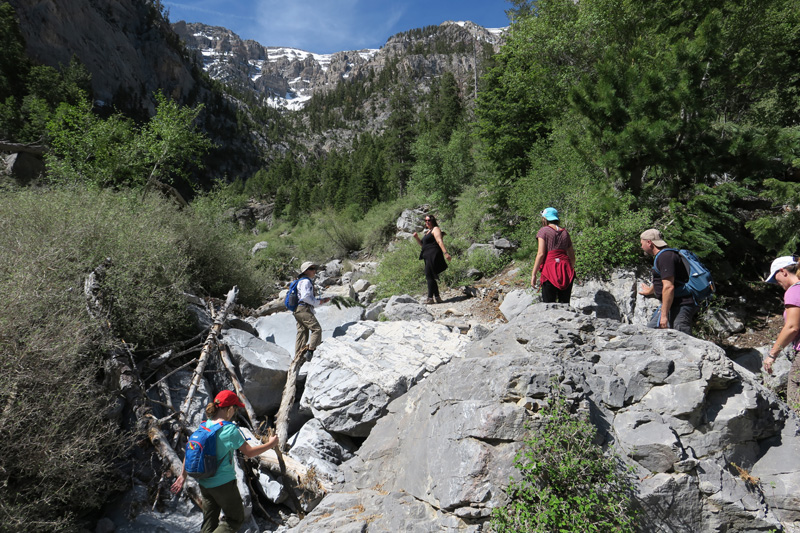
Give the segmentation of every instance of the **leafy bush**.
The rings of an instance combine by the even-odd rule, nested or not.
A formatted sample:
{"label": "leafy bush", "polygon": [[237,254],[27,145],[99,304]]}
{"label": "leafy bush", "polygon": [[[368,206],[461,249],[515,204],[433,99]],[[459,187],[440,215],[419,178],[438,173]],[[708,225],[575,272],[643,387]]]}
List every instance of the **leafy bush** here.
{"label": "leafy bush", "polygon": [[508,259],[502,255],[498,256],[486,249],[479,248],[473,251],[469,256],[467,260],[470,267],[480,270],[485,276],[492,276],[504,268],[508,263]]}
{"label": "leafy bush", "polygon": [[400,294],[418,294],[424,290],[425,286],[424,265],[419,259],[420,247],[414,240],[406,240],[398,243],[392,251],[386,253],[379,262],[374,280],[377,285],[377,297],[382,298]]}
{"label": "leafy bush", "polygon": [[458,198],[455,210],[454,218],[451,224],[454,234],[459,235],[473,242],[486,242],[491,236],[494,222],[490,214],[491,203],[489,195],[483,187],[471,186],[466,188]]}
{"label": "leafy bush", "polygon": [[639,236],[651,223],[648,211],[620,213],[605,224],[586,227],[577,232],[572,232],[571,236],[576,253],[576,272],[579,277],[604,276],[617,267],[627,267],[635,265],[641,262],[642,255]]}
{"label": "leafy bush", "polygon": [[399,199],[378,204],[371,208],[358,223],[364,239],[363,245],[366,250],[372,253],[382,252],[384,248],[394,236],[396,231],[396,221],[404,210],[419,204],[419,200],[411,194]]}
{"label": "leafy bush", "polygon": [[[103,381],[103,356],[122,338],[132,347],[152,348],[183,334],[190,323],[183,292],[202,288],[220,296],[235,284],[241,287],[240,297],[256,301],[262,283],[248,261],[246,249],[233,239],[230,225],[215,226],[195,213],[180,210],[154,195],[142,200],[138,194],[88,191],[87,189],[23,190],[0,194],[0,293],[5,296],[0,312],[0,405],[5,406],[0,421],[0,507],[4,516],[3,531],[70,531],[82,515],[102,505],[120,483],[113,465],[129,441],[106,417],[116,399],[106,391]],[[112,259],[100,284],[107,314],[102,321],[90,318],[83,289],[86,275],[108,258]],[[101,327],[110,324],[113,338]]]}
{"label": "leafy bush", "polygon": [[573,415],[564,393],[560,393],[550,401],[550,407],[538,427],[533,428],[515,459],[515,464],[522,476],[520,480],[512,480],[507,490],[509,501],[505,506],[494,509],[491,522],[491,529],[498,533],[519,533],[567,531],[596,532],[631,532],[635,530],[636,514],[631,510],[632,495],[630,481],[616,459],[605,454],[600,446],[594,443],[596,429],[581,412]]}

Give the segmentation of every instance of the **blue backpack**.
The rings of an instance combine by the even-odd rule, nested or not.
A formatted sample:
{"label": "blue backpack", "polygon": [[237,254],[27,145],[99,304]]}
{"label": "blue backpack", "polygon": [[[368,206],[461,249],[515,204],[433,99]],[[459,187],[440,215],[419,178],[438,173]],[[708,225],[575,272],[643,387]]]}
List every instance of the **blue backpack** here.
{"label": "blue backpack", "polygon": [[299,297],[297,287],[297,285],[301,279],[311,279],[305,276],[302,276],[296,280],[292,282],[290,286],[286,296],[284,302],[285,307],[290,311],[294,312],[297,308],[299,304]]}
{"label": "blue backpack", "polygon": [[196,479],[203,479],[211,477],[215,475],[218,468],[216,438],[218,432],[225,424],[231,424],[231,422],[224,422],[206,427],[207,422],[200,425],[198,429],[190,436],[186,446],[185,463],[185,468],[188,475]]}
{"label": "blue backpack", "polygon": [[713,298],[716,289],[712,276],[710,272],[691,251],[683,249],[679,250],[671,248],[664,248],[655,256],[653,270],[660,276],[661,274],[656,265],[656,260],[661,253],[668,250],[678,253],[688,274],[688,281],[684,282],[676,280],[676,291],[675,296],[692,296],[696,305],[699,305],[707,300]]}

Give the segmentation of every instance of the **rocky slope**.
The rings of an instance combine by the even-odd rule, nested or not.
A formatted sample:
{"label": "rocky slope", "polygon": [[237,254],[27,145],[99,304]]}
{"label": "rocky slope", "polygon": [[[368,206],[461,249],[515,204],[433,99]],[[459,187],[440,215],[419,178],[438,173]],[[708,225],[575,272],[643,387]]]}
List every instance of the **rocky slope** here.
{"label": "rocky slope", "polygon": [[171,32],[152,3],[145,0],[122,2],[110,0],[9,0],[17,14],[21,31],[25,39],[28,54],[39,63],[55,67],[68,64],[74,55],[91,72],[94,97],[100,102],[123,109],[154,112],[152,92],[162,90],[179,101],[185,101],[198,83],[197,73],[183,55],[178,41],[170,38]]}
{"label": "rocky slope", "polygon": [[[500,278],[447,295],[444,303],[426,307],[410,296],[399,296],[359,308],[322,307],[319,311],[324,341],[311,362],[303,365],[290,430],[291,458],[313,469],[331,488],[322,500],[305,500],[307,515],[302,520],[287,511],[286,493],[274,477],[262,471],[260,481],[271,520],[251,515],[249,530],[321,532],[344,531],[485,531],[491,510],[507,501],[504,489],[514,472],[513,459],[530,426],[534,428],[545,413],[553,379],[567,394],[577,411],[588,415],[598,431],[598,441],[631,469],[637,507],[642,514],[641,531],[661,532],[728,531],[800,531],[800,421],[771,388],[778,386],[786,367],[767,379],[759,372],[763,350],[742,351],[733,359],[715,344],[669,330],[649,330],[642,325],[652,310],[652,302],[637,295],[637,276],[620,272],[608,283],[593,282],[576,287],[571,306],[535,303],[512,270]],[[274,414],[293,348],[294,320],[288,311],[231,322],[220,341],[229,346],[245,392],[258,416]],[[137,479],[137,488],[107,510],[106,520],[120,531],[137,532],[162,527],[179,532],[198,528],[199,514],[187,500],[160,500],[161,510],[152,511],[152,479]],[[349,295],[369,302],[370,287],[365,277],[375,264],[354,264],[354,271],[344,272],[340,262],[330,262],[317,279],[325,295]],[[218,389],[231,386],[213,367],[197,401],[197,408]],[[178,404],[191,376],[187,370],[170,378],[168,403]]]}
{"label": "rocky slope", "polygon": [[[496,51],[502,41],[502,29],[487,29],[470,22],[445,22],[439,26],[426,28],[420,32],[407,32],[390,37],[382,48],[339,52],[332,54],[319,54],[291,48],[263,45],[251,40],[242,40],[238,35],[224,28],[180,21],[172,25],[173,29],[202,60],[203,67],[211,77],[237,87],[250,90],[263,97],[271,106],[291,110],[299,110],[313,94],[333,88],[336,84],[346,80],[360,80],[379,75],[387,65],[395,60],[399,61],[398,70],[406,76],[396,82],[410,81],[421,83],[446,71],[451,71],[466,85],[474,75],[474,50],[484,43]],[[436,40],[448,44],[438,48],[452,50],[452,53],[437,53],[428,45]]]}

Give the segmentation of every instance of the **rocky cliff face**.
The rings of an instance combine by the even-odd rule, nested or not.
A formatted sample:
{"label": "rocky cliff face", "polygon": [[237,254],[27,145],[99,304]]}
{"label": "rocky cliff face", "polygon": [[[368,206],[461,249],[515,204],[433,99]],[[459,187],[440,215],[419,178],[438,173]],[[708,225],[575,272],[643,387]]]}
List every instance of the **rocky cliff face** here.
{"label": "rocky cliff face", "polygon": [[360,80],[372,75],[377,75],[396,60],[401,84],[404,80],[423,84],[446,71],[453,72],[462,83],[467,84],[474,78],[475,55],[481,55],[480,49],[485,45],[496,51],[502,42],[502,29],[487,29],[470,22],[446,22],[440,25],[398,34],[390,38],[383,48],[338,52],[334,54],[320,54],[284,47],[264,46],[252,40],[242,40],[238,35],[225,28],[181,21],[172,25],[174,30],[196,54],[211,77],[238,87],[248,89],[266,98],[270,106],[292,110],[301,109],[306,101],[315,93],[328,90],[344,80]]}
{"label": "rocky cliff face", "polygon": [[73,55],[91,71],[94,97],[101,102],[131,111],[144,109],[152,113],[154,109],[152,93],[160,89],[179,101],[185,101],[197,83],[190,62],[182,56],[178,40],[168,38],[171,32],[152,3],[145,0],[134,0],[123,2],[112,0],[9,0],[16,11],[29,54],[36,62],[55,67],[68,64]]}

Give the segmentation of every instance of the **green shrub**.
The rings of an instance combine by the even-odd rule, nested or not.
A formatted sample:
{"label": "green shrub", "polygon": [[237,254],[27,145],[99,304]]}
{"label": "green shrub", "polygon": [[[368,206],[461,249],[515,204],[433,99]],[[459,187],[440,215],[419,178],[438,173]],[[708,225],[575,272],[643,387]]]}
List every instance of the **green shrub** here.
{"label": "green shrub", "polygon": [[377,285],[377,297],[382,298],[400,294],[418,294],[425,289],[424,262],[419,260],[420,246],[412,239],[397,243],[393,251],[387,252],[380,260],[374,280]]}
{"label": "green shrub", "polygon": [[506,257],[496,255],[492,252],[486,249],[479,248],[473,251],[468,258],[468,263],[470,267],[478,269],[487,276],[493,276],[505,267],[509,261]]}
{"label": "green shrub", "polygon": [[454,218],[451,224],[453,233],[473,242],[485,242],[491,237],[495,222],[490,214],[491,205],[490,201],[491,197],[481,186],[471,186],[466,188],[458,198]]}
{"label": "green shrub", "polygon": [[369,210],[358,223],[363,239],[363,246],[369,253],[377,253],[382,252],[384,248],[392,239],[396,232],[396,222],[403,211],[416,205],[417,200],[410,195],[393,201],[379,204]]}
{"label": "green shrub", "polygon": [[343,212],[337,213],[333,209],[329,209],[315,216],[316,228],[325,239],[327,246],[333,245],[333,256],[339,258],[344,258],[351,252],[361,250],[364,240],[363,235],[354,218]]}
{"label": "green shrub", "polygon": [[634,532],[636,515],[631,508],[632,495],[630,480],[615,458],[605,454],[600,446],[594,443],[596,429],[582,413],[572,414],[564,393],[560,392],[550,403],[550,407],[537,427],[532,428],[514,462],[521,474],[521,480],[512,480],[506,492],[510,500],[505,506],[494,509],[491,522],[491,529],[497,533],[566,532]]}
{"label": "green shrub", "polygon": [[575,232],[571,232],[571,236],[576,255],[576,274],[582,278],[589,277],[603,277],[616,267],[630,267],[641,263],[642,257],[639,235],[651,225],[650,214],[646,211],[638,212],[623,212],[610,219],[607,223],[585,227]]}
{"label": "green shrub", "polygon": [[[240,286],[240,299],[256,301],[262,284],[249,261],[248,253],[229,224],[215,225],[191,210],[180,210],[153,194],[144,199],[137,193],[66,188],[50,190],[24,189],[0,194],[0,293],[5,297],[0,312],[0,405],[5,406],[0,425],[0,507],[4,531],[73,531],[80,516],[102,505],[120,484],[113,463],[129,441],[105,416],[114,404],[116,396],[106,390],[116,384],[103,382],[103,357],[122,339],[135,349],[149,349],[184,336],[190,321],[183,292],[203,290],[220,297],[235,284]],[[100,284],[106,312],[100,321],[89,316],[84,291],[84,279],[107,258],[111,258]],[[106,335],[105,324],[110,325],[114,336]]]}

